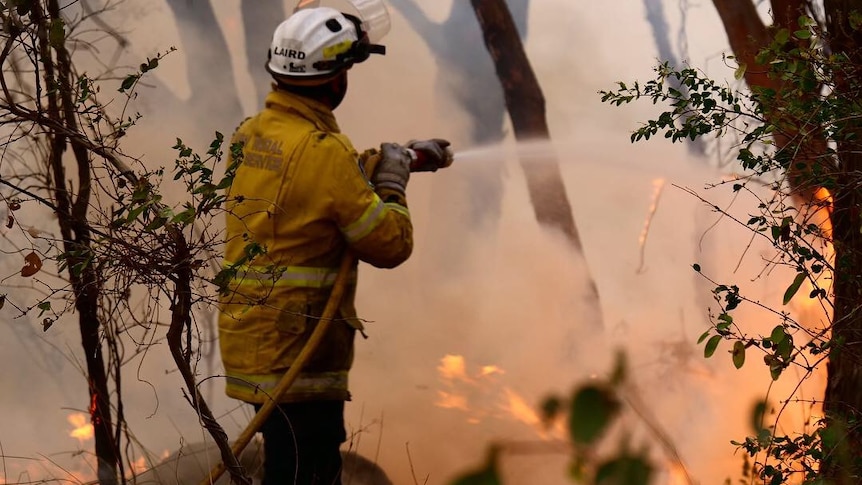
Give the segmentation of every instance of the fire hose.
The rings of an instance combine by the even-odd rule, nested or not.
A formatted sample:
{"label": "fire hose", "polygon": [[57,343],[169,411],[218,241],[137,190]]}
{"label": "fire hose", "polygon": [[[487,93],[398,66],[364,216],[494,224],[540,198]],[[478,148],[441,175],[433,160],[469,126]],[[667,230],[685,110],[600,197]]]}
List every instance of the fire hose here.
{"label": "fire hose", "polygon": [[[332,321],[339,306],[349,281],[349,277],[357,258],[348,250],[342,258],[336,279],[331,293],[318,323],[308,340],[291,366],[278,383],[271,395],[271,399],[267,400],[232,445],[231,450],[235,456],[239,456],[272,412],[277,405],[279,399],[295,381],[307,361],[317,348]],[[220,461],[209,474],[199,485],[209,485],[215,483],[226,470],[224,461]]]}
{"label": "fire hose", "polygon": [[[231,450],[235,456],[239,456],[274,410],[279,400],[294,382],[299,375],[306,362],[315,351],[322,340],[339,307],[349,281],[349,277],[358,258],[348,249],[342,258],[336,278],[331,292],[319,321],[311,335],[293,363],[282,377],[273,391],[270,397],[262,406],[232,445]],[[413,162],[410,167],[411,172],[435,171],[439,168],[444,168],[450,166],[453,160],[450,152],[446,151],[450,155],[441,166],[432,166],[421,152],[408,150]],[[212,485],[227,471],[223,459],[211,470],[209,474],[199,485]],[[370,168],[373,174],[373,164]]]}

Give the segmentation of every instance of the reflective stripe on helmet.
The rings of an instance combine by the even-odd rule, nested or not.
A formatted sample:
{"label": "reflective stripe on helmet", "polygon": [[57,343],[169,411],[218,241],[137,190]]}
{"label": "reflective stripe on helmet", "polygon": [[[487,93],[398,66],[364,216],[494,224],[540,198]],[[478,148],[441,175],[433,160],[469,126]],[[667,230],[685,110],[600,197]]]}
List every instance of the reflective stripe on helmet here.
{"label": "reflective stripe on helmet", "polygon": [[[242,265],[236,267],[235,284],[240,285],[271,283],[275,286],[283,286],[317,288],[321,288],[333,286],[338,274],[338,268],[324,268],[297,266],[277,267],[263,267]],[[350,280],[355,282],[357,274],[354,270],[350,276]]]}
{"label": "reflective stripe on helmet", "polygon": [[[348,370],[314,373],[300,373],[289,389],[281,396],[282,400],[290,400],[290,396],[339,392],[348,392]],[[248,396],[262,394],[268,398],[274,398],[272,394],[283,376],[283,374],[274,374],[252,375],[226,371],[226,388],[227,394],[233,396]]]}

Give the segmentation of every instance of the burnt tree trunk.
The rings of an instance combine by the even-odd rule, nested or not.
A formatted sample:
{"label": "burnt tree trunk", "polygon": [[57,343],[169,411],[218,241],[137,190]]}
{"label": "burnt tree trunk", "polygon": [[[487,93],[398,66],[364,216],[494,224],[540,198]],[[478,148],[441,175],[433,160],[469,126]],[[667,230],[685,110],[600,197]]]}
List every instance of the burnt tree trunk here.
{"label": "burnt tree trunk", "polygon": [[[830,191],[833,198],[831,219],[835,266],[833,290],[832,345],[827,366],[827,382],[823,405],[829,435],[834,437],[834,443],[826,444],[821,465],[822,476],[837,485],[858,484],[862,473],[862,351],[862,315],[860,309],[862,290],[862,238],[860,234],[862,198],[859,175],[862,165],[858,140],[862,137],[862,123],[844,127],[846,136],[837,142],[836,158],[820,158],[826,152],[827,142],[821,131],[813,131],[801,142],[797,131],[782,122],[778,113],[770,112],[767,105],[767,120],[781,129],[775,139],[777,149],[788,149],[800,154],[789,159],[788,179],[798,203],[810,203],[813,197],[807,194],[818,188],[807,184],[807,175],[815,164],[832,175],[835,181]],[[773,25],[765,25],[760,18],[753,0],[712,0],[721,18],[734,54],[740,62],[746,64],[745,79],[750,89],[770,88],[781,96],[781,80],[767,76],[766,66],[758,66],[755,57],[758,50],[769,45],[773,38],[772,30],[785,27],[792,32],[798,29],[797,18],[805,12],[808,2],[804,0],[772,0]],[[858,100],[858,85],[862,72],[862,34],[850,27],[853,10],[859,13],[858,0],[824,0],[825,26],[830,52],[847,57],[847,69],[836,74],[834,96],[841,97],[848,103]],[[820,86],[816,86],[808,95],[818,97]]]}
{"label": "burnt tree trunk", "polygon": [[[83,263],[91,252],[91,234],[87,218],[91,189],[89,154],[79,139],[69,137],[59,131],[48,134],[50,149],[48,164],[57,216],[62,236],[69,277],[74,294],[74,303],[78,316],[82,346],[85,356],[89,398],[88,410],[93,424],[98,477],[100,485],[115,485],[123,469],[112,417],[107,368],[100,336],[101,324],[99,309],[100,287],[96,270],[92,265]],[[52,43],[49,39],[49,26],[61,19],[59,1],[48,0],[44,9],[38,1],[32,4],[30,14],[38,30],[39,57],[42,64],[47,85],[57,87],[47,93],[47,117],[71,133],[78,133],[78,120],[73,99],[73,84],[77,79],[72,69],[71,56],[63,43]],[[77,194],[73,194],[65,175],[63,154],[70,146],[73,155],[78,183]],[[74,267],[81,267],[80,272],[73,271]]]}
{"label": "burnt tree trunk", "polygon": [[[859,141],[862,137],[862,121],[847,121],[846,136],[837,142],[839,183],[834,190],[833,225],[833,244],[835,253],[834,306],[832,337],[834,344],[827,367],[827,384],[824,401],[824,411],[829,426],[837,429],[842,438],[835,453],[823,463],[824,475],[840,485],[862,483],[862,365],[862,297],[862,233],[862,191],[859,187],[862,182],[862,158]],[[847,69],[836,73],[835,91],[838,96],[859,105],[859,84],[862,79],[862,32],[853,27],[853,15],[861,13],[858,0],[825,0],[827,27],[830,36],[830,46],[833,52],[846,56],[848,63]]]}
{"label": "burnt tree trunk", "polygon": [[[753,90],[767,89],[778,93],[776,103],[780,104],[783,84],[781,80],[768,74],[768,67],[758,64],[756,57],[760,50],[770,45],[777,29],[787,29],[791,32],[798,30],[798,17],[805,12],[807,0],[771,0],[773,23],[768,26],[762,21],[752,0],[713,0],[727,34],[732,51],[739,63],[745,65],[744,78],[749,88]],[[822,202],[817,196],[817,187],[810,184],[810,176],[813,165],[820,165],[821,170],[830,168],[823,166],[822,156],[827,150],[825,138],[809,135],[801,142],[799,125],[780,122],[783,114],[770,112],[767,105],[764,116],[777,127],[774,136],[776,150],[792,154],[785,157],[788,161],[785,165],[792,196],[797,206],[816,204]],[[818,84],[803,95],[809,97],[818,97],[822,86]]]}
{"label": "burnt tree trunk", "polygon": [[[470,0],[475,12],[483,33],[486,46],[493,60],[497,74],[503,88],[505,102],[516,138],[520,141],[551,140],[546,118],[544,96],[525,51],[512,16],[503,0]],[[578,254],[583,256],[583,250],[557,160],[549,156],[540,160],[521,160],[532,205],[537,220],[541,225],[561,230]],[[587,274],[592,300],[600,308],[598,291],[591,275]]]}
{"label": "burnt tree trunk", "polygon": [[[443,21],[434,21],[425,14],[419,0],[392,0],[388,3],[402,15],[409,24],[424,40],[437,67],[434,84],[437,94],[457,106],[467,117],[467,124],[454,133],[453,145],[464,147],[482,147],[501,144],[506,136],[504,126],[506,111],[502,88],[496,75],[494,65],[484,45],[482,32],[470,3],[466,1],[451,1],[449,15]],[[497,225],[501,216],[503,193],[503,172],[497,163],[478,165],[465,165],[458,168],[471,183],[467,195],[466,216],[471,227],[491,229]],[[532,0],[505,0],[522,39],[528,35],[528,11]]]}
{"label": "burnt tree trunk", "polygon": [[[501,0],[470,0],[483,32],[486,46],[494,62],[498,77],[503,87],[504,97],[516,138],[520,141],[549,140],[550,136],[545,114],[545,99],[522,45],[513,19],[505,3]],[[548,159],[535,162],[522,162],[534,211],[539,223],[561,230],[579,251],[581,246],[567,195],[556,160]]]}

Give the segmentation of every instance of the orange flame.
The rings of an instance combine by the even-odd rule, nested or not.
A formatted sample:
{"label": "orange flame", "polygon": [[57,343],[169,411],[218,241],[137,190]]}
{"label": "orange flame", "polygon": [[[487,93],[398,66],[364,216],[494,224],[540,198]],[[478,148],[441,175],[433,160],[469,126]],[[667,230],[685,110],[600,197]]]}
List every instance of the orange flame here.
{"label": "orange flame", "polygon": [[170,455],[170,450],[164,449],[158,460],[152,460],[153,456],[148,453],[144,456],[142,456],[130,463],[128,477],[130,478],[134,475],[138,475],[147,471],[154,465],[167,459]]}
{"label": "orange flame", "polygon": [[438,400],[435,405],[443,408],[452,409],[457,409],[467,411],[468,409],[466,396],[459,395],[443,391],[438,391]]}
{"label": "orange flame", "polygon": [[643,272],[645,263],[644,258],[645,247],[651,224],[657,209],[659,200],[662,194],[666,181],[664,178],[659,178],[652,181],[654,189],[647,215],[645,219],[644,224],[638,239],[638,245],[640,252],[640,262],[637,272]]}
{"label": "orange flame", "polygon": [[443,378],[450,381],[460,380],[466,382],[472,382],[472,380],[467,376],[465,360],[463,356],[455,355],[446,355],[441,359],[441,363],[438,367],[438,371]]}
{"label": "orange flame", "polygon": [[814,212],[814,216],[820,224],[824,237],[831,240],[832,234],[832,228],[831,219],[833,208],[833,199],[831,194],[826,188],[820,187],[814,194],[812,206],[817,207],[817,208]]}
{"label": "orange flame", "polygon": [[503,407],[509,414],[518,420],[532,426],[537,426],[541,424],[541,419],[535,410],[526,402],[524,398],[511,389],[507,387],[504,390],[507,402]]}
{"label": "orange flame", "polygon": [[[823,256],[828,260],[834,260],[834,251],[831,245],[832,232],[833,230],[831,220],[833,209],[833,199],[831,193],[823,187],[817,189],[813,196],[809,207],[810,211],[805,216],[805,225],[812,224],[820,228],[823,239],[821,249]],[[806,328],[815,332],[821,331],[832,319],[828,309],[818,298],[810,298],[802,297],[793,299],[792,307],[797,313],[797,320]],[[832,279],[831,274],[825,271],[817,275],[813,275],[819,288],[829,291],[828,287]],[[804,295],[812,293],[816,287],[814,282],[806,280],[800,288],[799,294]]]}
{"label": "orange flame", "polygon": [[69,434],[69,436],[78,439],[81,443],[94,437],[94,428],[92,423],[88,422],[88,416],[82,413],[75,413],[67,416],[67,421],[73,426],[73,430]]}
{"label": "orange flame", "polygon": [[496,374],[503,374],[505,373],[502,369],[497,366],[491,365],[486,365],[481,368],[480,373],[482,377],[491,375]]}
{"label": "orange flame", "polygon": [[678,463],[672,462],[667,464],[668,477],[667,481],[668,485],[691,485],[692,483],[691,479],[685,468]]}
{"label": "orange flame", "polygon": [[527,400],[510,387],[502,386],[496,378],[505,374],[505,370],[495,365],[483,365],[474,372],[468,371],[468,366],[463,356],[450,354],[443,357],[437,368],[441,379],[447,388],[437,391],[438,400],[434,404],[442,408],[459,410],[468,414],[467,419],[469,423],[475,424],[488,417],[517,421],[537,429],[542,426],[541,418],[535,409],[527,403]]}

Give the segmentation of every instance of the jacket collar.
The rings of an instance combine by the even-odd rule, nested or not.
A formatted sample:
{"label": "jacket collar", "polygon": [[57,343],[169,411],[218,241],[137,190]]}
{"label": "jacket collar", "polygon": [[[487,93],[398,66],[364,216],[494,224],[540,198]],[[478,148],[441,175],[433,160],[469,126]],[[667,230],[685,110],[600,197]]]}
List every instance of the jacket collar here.
{"label": "jacket collar", "polygon": [[278,89],[273,86],[273,90],[268,94],[265,100],[265,106],[266,108],[295,114],[309,121],[322,131],[339,133],[340,130],[333,113],[331,109],[322,103],[309,98],[304,97],[282,90]]}

